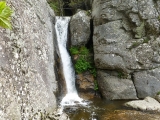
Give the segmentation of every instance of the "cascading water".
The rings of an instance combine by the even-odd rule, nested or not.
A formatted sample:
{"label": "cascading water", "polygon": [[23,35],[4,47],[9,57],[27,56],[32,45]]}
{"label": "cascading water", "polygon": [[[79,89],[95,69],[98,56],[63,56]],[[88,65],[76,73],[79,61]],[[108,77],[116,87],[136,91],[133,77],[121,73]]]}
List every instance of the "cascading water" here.
{"label": "cascading water", "polygon": [[71,58],[66,48],[67,38],[68,30],[68,26],[70,19],[70,17],[56,17],[56,22],[55,26],[56,30],[58,45],[59,49],[62,63],[63,67],[63,73],[65,78],[67,90],[67,92],[66,96],[62,99],[61,104],[62,106],[69,105],[75,105],[78,101],[78,103],[82,103],[82,99],[78,96],[77,91],[75,85],[75,72],[72,66],[72,63]]}

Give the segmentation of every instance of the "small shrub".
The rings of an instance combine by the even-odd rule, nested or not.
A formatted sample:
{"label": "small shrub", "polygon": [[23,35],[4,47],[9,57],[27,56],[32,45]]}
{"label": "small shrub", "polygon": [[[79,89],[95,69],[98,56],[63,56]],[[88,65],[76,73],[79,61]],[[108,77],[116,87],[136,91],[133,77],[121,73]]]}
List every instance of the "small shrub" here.
{"label": "small shrub", "polygon": [[11,22],[11,17],[10,19],[12,12],[13,14],[13,12],[9,6],[7,6],[5,1],[0,1],[0,26],[4,28],[8,28],[11,29],[12,28],[11,25],[10,20]]}
{"label": "small shrub", "polygon": [[98,85],[97,80],[94,80],[94,90],[97,91],[98,89]]}
{"label": "small shrub", "polygon": [[90,71],[90,72],[95,78],[97,75],[97,73],[96,68],[92,68]]}
{"label": "small shrub", "polygon": [[76,61],[75,66],[75,70],[77,73],[81,73],[85,72],[85,71],[90,69],[91,67],[90,63],[87,61],[86,61],[84,57],[81,57]]}
{"label": "small shrub", "polygon": [[80,49],[80,53],[78,54],[84,55],[88,55],[89,53],[89,49],[88,49],[84,46],[83,45]]}
{"label": "small shrub", "polygon": [[79,48],[77,47],[71,47],[70,49],[70,53],[73,55],[75,55],[79,54]]}

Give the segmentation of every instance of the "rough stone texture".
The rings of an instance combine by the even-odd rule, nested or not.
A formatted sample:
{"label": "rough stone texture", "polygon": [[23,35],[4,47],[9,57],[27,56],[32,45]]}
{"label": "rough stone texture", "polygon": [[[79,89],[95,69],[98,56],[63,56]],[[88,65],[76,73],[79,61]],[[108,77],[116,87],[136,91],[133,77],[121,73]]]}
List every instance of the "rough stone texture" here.
{"label": "rough stone texture", "polygon": [[[150,85],[143,85],[144,77],[145,79],[145,74],[141,74],[138,80],[138,86],[142,86],[146,88],[146,94],[142,96],[139,95],[137,96],[141,98],[151,95],[151,96],[155,95],[155,92],[159,90],[157,86],[159,85],[159,78],[155,77],[156,71],[153,69],[160,68],[160,39],[159,34],[160,32],[159,28],[160,24],[159,20],[160,6],[160,2],[156,0],[94,0],[92,7],[92,16],[94,24],[94,33],[93,37],[94,53],[95,66],[99,69],[116,71],[120,71],[126,74],[130,74],[133,81],[137,81],[135,77],[131,76],[137,71],[142,72],[140,71],[144,71],[152,70],[153,74],[152,77],[148,77],[147,80],[151,83],[158,83],[158,85],[154,84]],[[142,87],[139,92],[138,89],[138,94],[142,93],[144,91]],[[158,82],[152,82],[156,80]],[[149,91],[153,89],[153,92]]]}
{"label": "rough stone texture", "polygon": [[141,110],[146,111],[160,111],[160,103],[153,98],[149,97],[147,97],[143,100],[140,100],[132,101],[125,103],[125,106],[130,107]]}
{"label": "rough stone texture", "polygon": [[95,97],[94,82],[94,78],[92,74],[88,72],[83,72],[85,73],[79,74],[76,75],[76,79],[77,89],[79,94],[81,98],[86,99],[90,99]]}
{"label": "rough stone texture", "polygon": [[88,72],[87,72],[83,74],[78,74],[76,78],[77,80],[77,84],[79,85],[79,89],[84,89],[85,90],[90,89],[94,89],[94,79],[93,75]]}
{"label": "rough stone texture", "polygon": [[116,110],[113,112],[108,112],[107,110],[106,114],[102,115],[102,119],[100,120],[158,120],[160,119],[160,115],[158,114],[152,114],[139,111],[131,110]]}
{"label": "rough stone texture", "polygon": [[12,119],[17,120],[40,119],[44,113],[44,115],[53,112],[56,107],[56,99],[54,94],[57,90],[57,84],[55,80],[54,67],[54,48],[53,42],[54,38],[53,34],[54,32],[53,27],[53,18],[54,14],[47,4],[46,0],[7,0],[8,3],[14,11],[12,19],[13,30],[7,30],[0,28],[0,90],[0,120],[10,120]]}
{"label": "rough stone texture", "polygon": [[127,78],[118,78],[118,73],[114,72],[110,72],[102,71],[99,70],[98,72],[98,76],[97,77],[99,85],[99,89],[101,90],[103,96],[107,99],[113,100],[120,99],[137,99],[135,88],[133,83],[131,79]]}
{"label": "rough stone texture", "polygon": [[160,91],[160,69],[156,69],[152,70],[139,72],[135,72],[134,75],[134,83],[137,91],[137,95],[139,98],[143,98],[149,96],[150,96],[154,97],[157,93],[158,92]]}
{"label": "rough stone texture", "polygon": [[76,14],[72,16],[70,23],[70,27],[71,39],[71,45],[76,46],[84,45],[89,41],[90,37],[90,19],[92,19],[88,16],[86,11],[80,10],[80,11],[76,13]]}

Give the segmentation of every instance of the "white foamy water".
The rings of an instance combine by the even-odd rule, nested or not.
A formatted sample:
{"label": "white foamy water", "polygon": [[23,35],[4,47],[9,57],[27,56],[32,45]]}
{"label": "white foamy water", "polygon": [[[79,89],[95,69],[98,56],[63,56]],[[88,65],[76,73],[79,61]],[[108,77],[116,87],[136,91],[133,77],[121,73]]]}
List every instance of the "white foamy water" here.
{"label": "white foamy water", "polygon": [[56,22],[55,26],[56,30],[58,45],[59,49],[62,62],[63,67],[63,71],[66,83],[67,91],[67,92],[66,96],[62,99],[61,104],[62,106],[69,105],[83,104],[82,101],[84,99],[82,99],[78,96],[77,91],[75,85],[75,71],[74,71],[72,63],[71,58],[66,48],[67,39],[68,31],[68,26],[70,19],[70,17],[56,17]]}

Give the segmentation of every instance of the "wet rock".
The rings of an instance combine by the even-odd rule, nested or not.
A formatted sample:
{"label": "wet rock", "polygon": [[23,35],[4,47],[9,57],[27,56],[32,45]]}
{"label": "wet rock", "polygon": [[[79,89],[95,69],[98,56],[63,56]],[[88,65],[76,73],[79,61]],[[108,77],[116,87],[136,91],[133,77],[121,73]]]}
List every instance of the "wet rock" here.
{"label": "wet rock", "polygon": [[72,16],[70,23],[70,29],[71,41],[71,45],[76,46],[84,45],[89,41],[90,37],[90,19],[92,19],[88,16],[86,11],[82,10],[78,11],[75,15]]}
{"label": "wet rock", "polygon": [[78,85],[80,90],[81,89],[85,90],[90,89],[94,89],[94,79],[93,75],[88,72],[86,72],[82,74],[78,74],[76,77],[76,82]]}
{"label": "wet rock", "polygon": [[94,79],[93,75],[88,72],[84,72],[86,73],[78,74],[76,76],[76,81],[78,92],[81,98],[86,99],[90,99],[94,97],[95,96],[94,83]]}
{"label": "wet rock", "polygon": [[[126,78],[122,78],[123,76],[120,76],[121,75],[115,72],[107,71],[105,71],[99,70],[98,73],[98,77],[97,77],[99,88],[102,93],[103,97],[106,99],[112,100],[121,99],[137,99],[136,92],[134,85],[131,79],[128,78],[126,76],[123,77],[126,77]],[[119,76],[119,79],[118,77]]]}
{"label": "wet rock", "polygon": [[155,99],[150,97],[147,97],[143,100],[138,100],[132,101],[125,103],[125,106],[135,108],[133,109],[137,109],[145,111],[160,111],[160,103],[156,100]]}
{"label": "wet rock", "polygon": [[54,111],[54,113],[49,115],[48,118],[50,120],[70,120],[69,116],[64,112],[61,111],[63,110],[56,110],[58,111]]}
{"label": "wet rock", "polygon": [[55,38],[54,33],[53,25],[54,19],[53,20],[54,14],[50,8],[45,0],[39,0],[41,1],[33,0],[8,0],[7,3],[13,9],[14,13],[12,17],[12,30],[8,30],[0,28],[0,90],[0,119],[5,120],[16,119],[14,120],[29,119],[34,118],[37,113],[39,115],[38,119],[41,115],[53,112],[57,105],[56,101],[55,94],[57,90],[57,83],[55,78],[54,67],[54,46],[53,42]]}
{"label": "wet rock", "polygon": [[116,111],[109,113],[106,114],[102,116],[102,120],[158,120],[160,119],[160,115],[158,114],[154,114],[146,113],[138,111],[132,110],[116,110]]}

